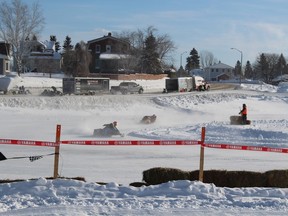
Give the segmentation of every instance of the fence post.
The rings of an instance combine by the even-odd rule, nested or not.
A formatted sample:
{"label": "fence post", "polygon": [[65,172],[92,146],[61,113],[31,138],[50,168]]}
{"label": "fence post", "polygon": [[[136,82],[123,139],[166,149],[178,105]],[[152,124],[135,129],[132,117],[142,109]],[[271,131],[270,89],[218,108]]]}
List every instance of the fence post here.
{"label": "fence post", "polygon": [[200,160],[199,175],[199,181],[203,182],[204,170],[204,148],[205,134],[206,130],[205,127],[202,127],[201,136],[201,140],[200,155]]}
{"label": "fence post", "polygon": [[54,163],[54,173],[53,178],[55,179],[59,176],[58,172],[59,162],[60,144],[61,129],[61,125],[57,125],[56,130],[56,144],[55,148]]}

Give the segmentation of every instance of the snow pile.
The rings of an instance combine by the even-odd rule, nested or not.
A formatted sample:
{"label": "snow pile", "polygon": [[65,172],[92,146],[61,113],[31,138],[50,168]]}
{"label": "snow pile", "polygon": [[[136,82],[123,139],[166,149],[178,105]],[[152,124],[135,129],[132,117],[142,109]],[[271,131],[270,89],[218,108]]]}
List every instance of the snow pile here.
{"label": "snow pile", "polygon": [[1,186],[0,208],[0,212],[7,212],[7,215],[164,215],[175,215],[176,213],[182,215],[189,215],[193,214],[202,215],[220,215],[222,211],[229,215],[246,215],[251,212],[254,215],[270,215],[276,212],[280,215],[287,211],[288,189],[283,189],[271,188],[267,189],[263,188],[248,188],[244,189],[236,188],[219,188],[212,184],[204,184],[200,182],[180,181],[174,181],[159,185],[139,188],[120,186],[115,183],[109,183],[106,185],[101,185],[94,183],[87,183],[71,180],[48,180],[41,178],[37,180],[6,184]]}
{"label": "snow pile", "polygon": [[278,86],[278,91],[276,92],[283,93],[287,93],[288,91],[288,82],[280,82]]}

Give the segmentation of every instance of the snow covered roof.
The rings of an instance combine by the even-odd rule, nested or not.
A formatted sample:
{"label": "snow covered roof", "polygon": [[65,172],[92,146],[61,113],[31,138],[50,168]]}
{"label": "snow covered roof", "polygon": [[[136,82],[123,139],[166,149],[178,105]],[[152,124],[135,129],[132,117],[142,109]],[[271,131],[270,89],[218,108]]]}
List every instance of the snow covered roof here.
{"label": "snow covered roof", "polygon": [[51,53],[47,52],[34,52],[27,58],[32,59],[46,59],[44,58],[50,59],[48,58],[56,59],[60,60],[61,58],[61,54],[56,52]]}
{"label": "snow covered roof", "polygon": [[224,68],[227,69],[225,68],[230,69],[234,69],[234,67],[232,67],[226,64],[220,62],[218,63],[213,65],[205,68],[206,69],[222,69]]}
{"label": "snow covered roof", "polygon": [[0,59],[8,59],[8,57],[6,55],[0,54]]}
{"label": "snow covered roof", "polygon": [[129,57],[129,55],[123,54],[117,54],[105,53],[101,53],[99,58],[102,59],[124,59]]}
{"label": "snow covered roof", "polygon": [[55,42],[53,41],[47,41],[47,40],[41,43],[45,44],[44,45],[46,49],[51,49],[55,50]]}

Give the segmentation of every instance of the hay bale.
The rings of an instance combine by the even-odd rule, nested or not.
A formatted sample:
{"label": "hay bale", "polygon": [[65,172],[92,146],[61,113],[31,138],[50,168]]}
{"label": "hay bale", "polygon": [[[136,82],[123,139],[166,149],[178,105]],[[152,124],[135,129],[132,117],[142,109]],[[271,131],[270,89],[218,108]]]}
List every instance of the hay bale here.
{"label": "hay bale", "polygon": [[204,171],[204,182],[207,183],[212,183],[220,187],[264,187],[266,183],[266,177],[263,173],[248,171],[237,171],[217,170],[207,170],[209,171]]}
{"label": "hay bale", "polygon": [[192,181],[198,181],[199,179],[199,170],[194,170],[196,171],[191,171],[190,174],[189,180]]}
{"label": "hay bale", "polygon": [[264,173],[264,176],[265,174],[267,180],[266,185],[266,187],[274,187],[287,188],[288,186],[288,170],[272,170]]}
{"label": "hay bale", "polygon": [[228,171],[226,175],[228,180],[226,188],[227,187],[264,187],[266,183],[266,176],[262,173],[258,172],[246,171]]}
{"label": "hay bale", "polygon": [[227,175],[227,171],[225,170],[206,170],[208,171],[204,171],[203,178],[203,182],[206,183],[212,183],[216,185],[216,186],[223,187],[227,185],[229,180],[228,181]]}
{"label": "hay bale", "polygon": [[167,168],[155,167],[157,168],[152,168],[143,172],[143,181],[144,181],[149,185],[154,185],[163,183],[174,180],[190,180],[190,172],[180,170],[180,169],[171,168]]}
{"label": "hay bale", "polygon": [[133,182],[128,185],[130,186],[137,187],[148,186],[148,184],[144,182]]}
{"label": "hay bale", "polygon": [[[288,188],[288,170],[274,170],[265,172],[265,173],[249,171],[238,171],[216,170],[205,170],[203,176],[203,183],[212,183],[219,187],[275,187]],[[152,185],[159,184],[174,180],[186,180],[195,181],[199,180],[199,170],[195,170],[190,172],[180,170],[180,169],[156,167],[143,172],[143,179],[148,185]]]}

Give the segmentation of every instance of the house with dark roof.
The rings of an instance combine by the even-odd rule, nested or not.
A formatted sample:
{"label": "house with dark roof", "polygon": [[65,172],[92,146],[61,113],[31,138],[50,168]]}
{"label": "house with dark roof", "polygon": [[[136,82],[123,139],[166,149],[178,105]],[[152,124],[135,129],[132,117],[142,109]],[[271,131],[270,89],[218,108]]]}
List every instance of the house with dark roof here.
{"label": "house with dark roof", "polygon": [[113,74],[125,73],[130,68],[127,68],[128,63],[130,57],[129,54],[130,47],[130,43],[126,41],[112,36],[112,33],[107,33],[109,34],[100,38],[94,39],[87,42],[88,48],[91,53],[92,58],[89,69],[90,69],[90,73]]}

